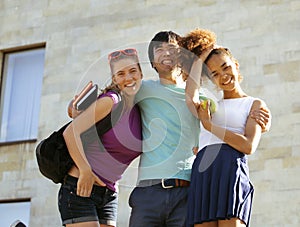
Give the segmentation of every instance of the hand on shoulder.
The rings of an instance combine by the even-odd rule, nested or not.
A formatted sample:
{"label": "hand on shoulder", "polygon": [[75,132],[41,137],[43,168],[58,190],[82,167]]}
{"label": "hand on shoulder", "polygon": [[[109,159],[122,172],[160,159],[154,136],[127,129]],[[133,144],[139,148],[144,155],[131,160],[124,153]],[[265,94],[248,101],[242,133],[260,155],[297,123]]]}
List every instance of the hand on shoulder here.
{"label": "hand on shoulder", "polygon": [[253,106],[250,113],[251,118],[255,119],[257,123],[261,126],[262,130],[262,132],[266,132],[270,130],[271,124],[271,120],[272,118],[270,109],[269,109],[264,101],[260,99],[256,99],[253,104]]}

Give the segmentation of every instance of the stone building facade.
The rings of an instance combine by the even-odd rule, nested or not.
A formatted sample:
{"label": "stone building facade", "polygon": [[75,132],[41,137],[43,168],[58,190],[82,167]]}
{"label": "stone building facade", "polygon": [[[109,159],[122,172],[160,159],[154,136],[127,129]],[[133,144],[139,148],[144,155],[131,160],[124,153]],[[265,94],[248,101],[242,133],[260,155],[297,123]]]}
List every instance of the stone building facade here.
{"label": "stone building facade", "polygon": [[[46,179],[39,173],[35,158],[34,150],[37,142],[69,120],[66,114],[66,107],[68,102],[87,80],[91,79],[100,84],[105,82],[109,77],[105,55],[112,50],[126,46],[133,46],[139,48],[143,65],[144,74],[154,74],[147,60],[146,50],[148,41],[160,30],[172,30],[183,35],[197,27],[210,29],[217,34],[219,43],[230,48],[239,61],[244,78],[243,85],[248,94],[259,97],[265,100],[272,112],[272,127],[270,132],[264,134],[257,152],[249,157],[250,174],[255,188],[255,193],[251,226],[258,227],[292,227],[300,225],[300,179],[298,175],[300,171],[300,74],[300,2],[296,0],[185,0],[179,1],[133,0],[129,1],[67,0],[0,0],[0,44],[1,90],[5,90],[3,77],[4,57],[11,52],[41,47],[45,49],[43,78],[42,82],[37,136],[33,140],[14,143],[0,142],[0,205],[13,202],[28,201],[29,227],[45,226],[61,226],[57,203],[57,194],[59,186]],[[137,161],[129,168],[120,184],[120,198],[118,226],[127,226],[130,210],[127,203],[128,196],[135,182]],[[12,214],[14,210],[7,209],[3,215]]]}

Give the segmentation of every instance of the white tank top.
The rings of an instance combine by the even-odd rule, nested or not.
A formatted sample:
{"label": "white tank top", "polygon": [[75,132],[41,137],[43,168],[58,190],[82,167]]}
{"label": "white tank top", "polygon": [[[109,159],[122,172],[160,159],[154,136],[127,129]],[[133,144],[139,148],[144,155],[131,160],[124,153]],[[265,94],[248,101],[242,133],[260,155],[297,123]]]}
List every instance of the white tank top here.
{"label": "white tank top", "polygon": [[[214,124],[240,134],[244,134],[247,120],[250,111],[255,98],[249,96],[247,97],[238,98],[230,99],[223,99],[218,102],[218,108],[216,112],[212,116],[212,121]],[[225,142],[208,131],[201,125],[201,129],[199,143],[199,150],[208,145],[215,144],[223,143]]]}

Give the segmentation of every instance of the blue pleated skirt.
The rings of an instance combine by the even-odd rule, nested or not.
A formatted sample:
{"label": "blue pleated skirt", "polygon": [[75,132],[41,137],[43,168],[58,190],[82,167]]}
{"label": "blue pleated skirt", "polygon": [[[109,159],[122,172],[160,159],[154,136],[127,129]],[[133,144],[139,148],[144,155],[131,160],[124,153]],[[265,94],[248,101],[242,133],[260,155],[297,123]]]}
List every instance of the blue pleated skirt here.
{"label": "blue pleated skirt", "polygon": [[213,145],[210,145],[200,150],[193,164],[192,170],[190,190],[188,200],[188,219],[187,217],[188,226],[191,226],[205,222],[229,219],[233,217],[236,217],[243,221],[248,227],[249,225],[254,189],[249,178],[249,171],[247,163],[247,156],[226,144],[217,144]]}

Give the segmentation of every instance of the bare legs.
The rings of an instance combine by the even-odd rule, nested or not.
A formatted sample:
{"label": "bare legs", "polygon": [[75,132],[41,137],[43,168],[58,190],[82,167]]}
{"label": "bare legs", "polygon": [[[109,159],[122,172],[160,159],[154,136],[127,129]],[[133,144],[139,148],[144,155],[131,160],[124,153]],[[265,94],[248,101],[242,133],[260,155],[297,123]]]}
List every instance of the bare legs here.
{"label": "bare legs", "polygon": [[92,222],[75,223],[73,224],[67,224],[66,227],[114,227],[114,226],[102,224],[99,224],[99,222],[92,221]]}
{"label": "bare legs", "polygon": [[228,220],[221,220],[209,222],[201,223],[203,224],[195,224],[194,227],[246,227],[245,223],[244,222],[237,218],[232,218]]}
{"label": "bare legs", "polygon": [[207,222],[200,224],[195,224],[194,227],[218,227],[218,221],[213,221],[211,222]]}

